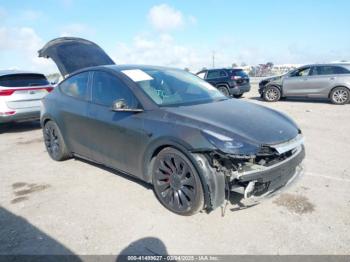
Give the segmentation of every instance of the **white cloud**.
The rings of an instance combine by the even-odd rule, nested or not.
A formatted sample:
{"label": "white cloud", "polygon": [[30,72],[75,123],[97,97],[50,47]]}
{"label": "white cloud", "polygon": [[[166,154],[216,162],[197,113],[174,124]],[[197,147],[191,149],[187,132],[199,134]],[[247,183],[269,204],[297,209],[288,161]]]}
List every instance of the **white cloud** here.
{"label": "white cloud", "polygon": [[61,27],[61,31],[60,36],[75,36],[90,37],[94,35],[95,34],[95,30],[91,27],[84,24],[76,23],[74,23]]}
{"label": "white cloud", "polygon": [[[1,59],[1,68],[4,69],[15,68],[25,70],[30,70],[44,72],[44,73],[51,72],[56,72],[57,70],[53,62],[47,59],[39,58],[37,51],[43,47],[44,43],[40,37],[37,34],[33,28],[27,27],[0,27],[0,47],[2,55],[6,55],[7,59]],[[18,63],[12,64],[14,60]]]}
{"label": "white cloud", "polygon": [[194,71],[201,69],[204,66],[208,66],[211,58],[205,50],[200,50],[186,46],[177,43],[171,35],[167,34],[160,34],[159,36],[149,35],[136,36],[133,40],[131,44],[121,42],[117,44],[115,50],[111,52],[114,60],[117,64],[144,64],[159,65],[182,68],[188,67]]}
{"label": "white cloud", "polygon": [[[157,30],[163,32],[172,30],[180,28],[186,23],[186,19],[182,13],[174,8],[165,4],[161,4],[159,5],[153,6],[150,10],[148,14],[148,18],[152,26]],[[192,17],[191,20],[194,21],[195,17]]]}

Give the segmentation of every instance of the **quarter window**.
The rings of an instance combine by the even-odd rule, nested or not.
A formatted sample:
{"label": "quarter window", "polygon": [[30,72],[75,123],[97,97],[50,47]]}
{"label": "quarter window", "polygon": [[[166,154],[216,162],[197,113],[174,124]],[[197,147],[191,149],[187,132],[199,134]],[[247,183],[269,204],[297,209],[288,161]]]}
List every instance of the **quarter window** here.
{"label": "quarter window", "polygon": [[79,74],[78,74],[71,77],[61,83],[60,88],[62,92],[69,96],[70,96],[81,99],[87,100],[88,98],[88,82],[89,72],[84,72]]}
{"label": "quarter window", "polygon": [[133,94],[128,87],[115,76],[109,73],[100,71],[96,71],[93,75],[92,88],[92,100],[94,103],[109,107],[111,107],[114,101],[124,99],[128,106],[132,107],[136,107],[136,99]]}
{"label": "quarter window", "polygon": [[350,72],[345,68],[338,66],[316,66],[313,73],[315,75],[324,75],[341,74],[350,74]]}

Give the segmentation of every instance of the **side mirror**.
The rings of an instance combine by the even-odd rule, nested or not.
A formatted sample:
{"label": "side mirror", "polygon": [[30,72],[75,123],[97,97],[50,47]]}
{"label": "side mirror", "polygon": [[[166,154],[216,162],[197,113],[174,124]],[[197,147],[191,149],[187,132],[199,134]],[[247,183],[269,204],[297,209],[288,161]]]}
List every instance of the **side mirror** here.
{"label": "side mirror", "polygon": [[111,110],[117,112],[143,112],[143,109],[135,108],[131,108],[129,107],[124,99],[120,99],[113,102]]}

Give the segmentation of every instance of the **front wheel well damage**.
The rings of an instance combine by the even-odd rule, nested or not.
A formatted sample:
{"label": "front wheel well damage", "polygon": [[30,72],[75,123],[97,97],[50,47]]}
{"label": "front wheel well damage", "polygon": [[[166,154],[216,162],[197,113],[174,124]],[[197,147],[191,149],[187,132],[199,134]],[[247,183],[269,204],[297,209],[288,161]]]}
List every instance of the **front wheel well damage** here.
{"label": "front wheel well damage", "polygon": [[[209,170],[204,168],[206,158],[203,154],[192,153],[184,147],[180,145],[166,144],[157,147],[152,153],[147,166],[147,172],[148,182],[152,183],[152,179],[153,173],[152,175],[153,166],[155,162],[157,155],[163,150],[167,148],[172,148],[177,150],[184,154],[191,162],[195,170],[198,174],[201,181],[202,186],[204,195],[204,209],[208,212],[216,208],[218,204],[213,203],[213,199],[223,198],[217,196],[217,189],[213,189],[213,184],[219,184],[212,180],[216,180],[215,179],[211,171],[213,170]],[[222,188],[222,184],[221,186],[215,186],[215,188]]]}

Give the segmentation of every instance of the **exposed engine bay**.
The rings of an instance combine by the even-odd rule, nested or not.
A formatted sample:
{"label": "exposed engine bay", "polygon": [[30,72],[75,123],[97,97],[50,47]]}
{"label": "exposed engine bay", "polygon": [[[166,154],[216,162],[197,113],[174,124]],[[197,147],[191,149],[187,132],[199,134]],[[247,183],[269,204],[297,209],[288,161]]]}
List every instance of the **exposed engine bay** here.
{"label": "exposed engine bay", "polygon": [[227,190],[242,194],[246,199],[253,196],[260,197],[269,194],[285,186],[295,178],[297,169],[305,154],[302,135],[298,135],[295,139],[279,145],[262,146],[260,151],[254,155],[233,155],[227,154],[217,151],[209,152],[206,156],[210,164],[218,173],[222,173],[225,177]]}

